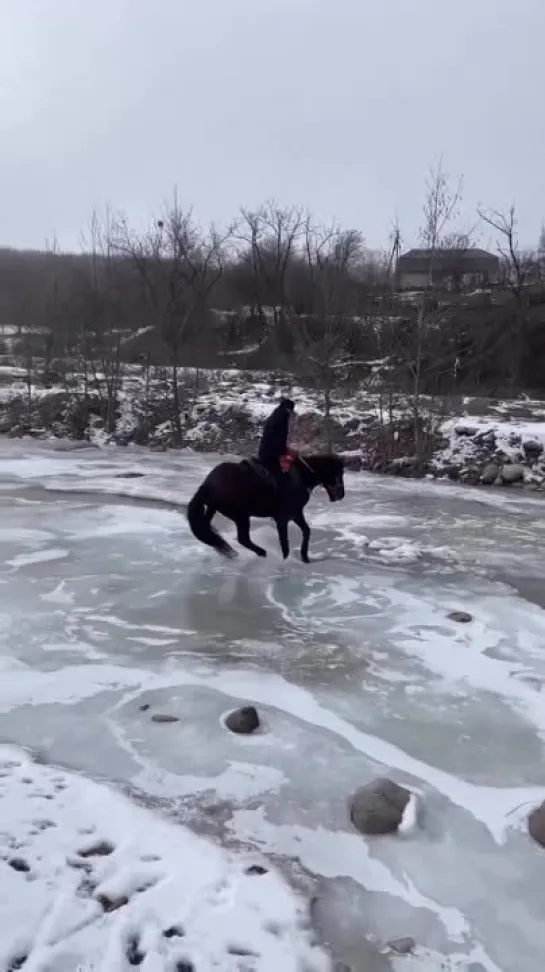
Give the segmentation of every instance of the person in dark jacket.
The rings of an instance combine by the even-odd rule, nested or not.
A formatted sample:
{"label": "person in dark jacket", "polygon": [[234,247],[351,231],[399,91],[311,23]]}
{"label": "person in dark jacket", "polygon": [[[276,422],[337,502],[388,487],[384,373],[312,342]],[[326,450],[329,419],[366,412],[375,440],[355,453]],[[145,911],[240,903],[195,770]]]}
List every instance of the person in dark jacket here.
{"label": "person in dark jacket", "polygon": [[283,483],[280,460],[288,451],[288,439],[291,419],[295,410],[294,402],[287,398],[282,398],[279,404],[268,417],[265,422],[258,453],[259,462],[271,473],[279,484]]}

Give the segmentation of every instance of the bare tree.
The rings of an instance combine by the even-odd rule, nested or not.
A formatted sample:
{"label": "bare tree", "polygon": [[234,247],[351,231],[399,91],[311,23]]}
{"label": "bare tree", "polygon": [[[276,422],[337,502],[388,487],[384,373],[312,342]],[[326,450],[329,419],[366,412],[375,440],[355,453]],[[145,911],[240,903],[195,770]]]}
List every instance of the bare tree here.
{"label": "bare tree", "polygon": [[162,340],[168,352],[171,381],[172,419],[176,440],[181,443],[182,433],[181,419],[182,403],[180,384],[180,372],[183,351],[196,336],[204,321],[209,299],[224,272],[225,250],[229,234],[220,235],[213,227],[207,233],[203,232],[194,219],[191,211],[185,211],[181,208],[175,191],[172,203],[165,207],[163,214],[146,233],[139,235],[130,230],[125,219],[119,221],[117,228],[117,250],[131,257],[139,275],[144,294],[153,313]]}
{"label": "bare tree", "polygon": [[[468,248],[471,241],[471,231],[457,229],[455,223],[460,215],[463,181],[460,177],[453,183],[440,161],[431,166],[427,181],[423,210],[423,224],[420,231],[420,242],[428,251],[428,274],[426,286],[420,297],[407,362],[412,381],[410,400],[413,423],[414,451],[417,465],[421,466],[430,441],[435,431],[432,414],[424,414],[422,398],[426,366],[431,357],[437,358],[437,347],[430,356],[431,346],[436,345],[442,322],[448,313],[448,305],[440,291],[436,270],[445,249]],[[432,366],[438,371],[437,359]],[[445,368],[445,363],[441,362],[439,368]]]}
{"label": "bare tree", "polygon": [[309,214],[300,207],[280,207],[272,200],[255,210],[242,209],[239,220],[234,229],[234,238],[238,246],[238,260],[247,268],[248,297],[252,312],[260,323],[263,337],[268,338],[273,354],[280,360],[284,350],[282,336],[293,310],[295,300],[293,292],[293,269],[310,222]]}
{"label": "bare tree", "polygon": [[529,314],[528,285],[539,276],[538,266],[540,262],[533,252],[522,252],[519,246],[517,227],[516,208],[514,202],[507,211],[478,208],[478,214],[483,221],[498,234],[497,249],[504,263],[505,275],[505,284],[512,295],[512,312],[510,316],[509,325],[505,332],[508,366],[510,393],[516,394],[521,385],[522,368]]}
{"label": "bare tree", "polygon": [[81,313],[79,317],[79,346],[84,376],[84,391],[87,398],[89,388],[93,389],[100,399],[107,434],[115,434],[117,426],[117,413],[122,382],[121,351],[122,337],[130,325],[130,317],[128,311],[128,291],[125,278],[128,263],[117,250],[115,239],[117,217],[107,208],[103,216],[96,211],[92,215],[87,234],[83,241],[88,258],[84,265],[85,271],[80,283],[81,291]]}
{"label": "bare tree", "polygon": [[25,370],[27,421],[30,426],[33,403],[33,386],[36,379],[41,379],[47,383],[51,378],[51,367],[54,350],[60,351],[62,343],[62,303],[60,293],[60,268],[59,263],[60,251],[56,237],[51,241],[46,240],[44,250],[44,259],[40,266],[34,313],[29,316],[19,334],[19,351],[24,358]]}
{"label": "bare tree", "polygon": [[539,236],[537,256],[538,274],[540,281],[545,280],[545,223],[542,223]]}
{"label": "bare tree", "polygon": [[308,301],[304,313],[298,314],[292,309],[289,316],[294,340],[297,368],[302,377],[308,380],[319,390],[323,401],[327,447],[332,449],[332,431],[331,414],[334,390],[339,382],[341,368],[346,362],[349,339],[357,318],[357,291],[353,274],[354,269],[361,256],[363,244],[361,234],[353,230],[345,231],[336,226],[322,227],[306,223],[302,255],[308,282]]}

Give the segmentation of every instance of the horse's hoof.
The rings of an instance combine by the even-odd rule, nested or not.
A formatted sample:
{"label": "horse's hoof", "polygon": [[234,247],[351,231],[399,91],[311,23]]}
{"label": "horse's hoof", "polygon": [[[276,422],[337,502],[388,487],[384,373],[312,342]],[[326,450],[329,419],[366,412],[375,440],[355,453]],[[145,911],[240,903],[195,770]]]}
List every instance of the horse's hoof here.
{"label": "horse's hoof", "polygon": [[310,558],[307,556],[301,555],[301,561],[305,564],[309,564],[310,562]]}
{"label": "horse's hoof", "polygon": [[266,550],[262,549],[258,549],[260,550],[256,550],[257,557],[258,556],[262,558],[266,558],[267,557],[267,553]]}

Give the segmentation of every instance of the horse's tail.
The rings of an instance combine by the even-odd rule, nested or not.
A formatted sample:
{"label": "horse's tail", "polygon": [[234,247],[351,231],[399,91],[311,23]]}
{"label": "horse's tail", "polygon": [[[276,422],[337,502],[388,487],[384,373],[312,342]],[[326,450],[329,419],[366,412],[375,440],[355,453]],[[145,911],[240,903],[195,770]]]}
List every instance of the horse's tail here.
{"label": "horse's tail", "polygon": [[235,552],[232,548],[211,525],[213,513],[208,506],[206,499],[206,483],[203,483],[188,503],[187,510],[187,519],[193,535],[201,542],[211,547],[226,557],[235,557]]}

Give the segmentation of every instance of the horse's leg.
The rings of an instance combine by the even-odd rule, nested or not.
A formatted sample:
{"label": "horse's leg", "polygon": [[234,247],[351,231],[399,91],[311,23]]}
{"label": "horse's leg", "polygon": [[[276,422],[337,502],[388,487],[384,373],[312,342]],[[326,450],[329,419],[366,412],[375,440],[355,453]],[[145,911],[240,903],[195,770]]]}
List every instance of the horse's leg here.
{"label": "horse's leg", "polygon": [[279,541],[284,560],[288,558],[290,553],[288,527],[289,521],[287,517],[276,517],[275,521],[276,523]]}
{"label": "horse's leg", "polygon": [[311,531],[304,515],[303,510],[300,510],[293,518],[294,523],[300,528],[302,535],[302,543],[300,552],[301,560],[305,563],[309,563],[309,544]]}
{"label": "horse's leg", "polygon": [[265,549],[253,543],[250,537],[250,516],[238,516],[235,521],[237,529],[237,539],[240,545],[250,550],[260,557],[266,557],[267,553]]}

